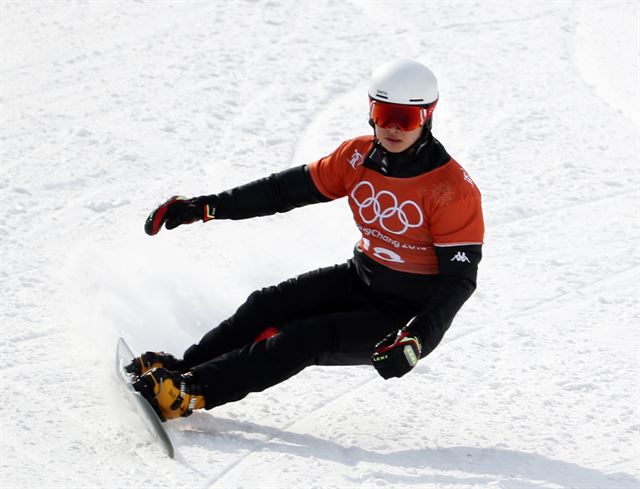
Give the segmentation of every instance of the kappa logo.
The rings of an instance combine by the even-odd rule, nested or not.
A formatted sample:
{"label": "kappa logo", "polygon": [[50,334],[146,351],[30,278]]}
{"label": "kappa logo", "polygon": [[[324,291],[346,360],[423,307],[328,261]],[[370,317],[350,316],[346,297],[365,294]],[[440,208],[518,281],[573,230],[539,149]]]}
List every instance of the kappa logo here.
{"label": "kappa logo", "polygon": [[454,261],[461,262],[471,263],[465,252],[458,251],[456,254],[450,261]]}
{"label": "kappa logo", "polygon": [[398,199],[392,192],[384,190],[377,193],[372,183],[364,180],[354,187],[350,195],[353,202],[358,209],[358,214],[364,223],[370,225],[377,221],[384,231],[397,235],[404,234],[408,229],[420,227],[424,222],[424,217],[420,205],[410,200],[399,203]]}
{"label": "kappa logo", "polygon": [[355,149],[354,152],[348,161],[349,164],[355,169],[364,162],[364,155],[357,149]]}
{"label": "kappa logo", "polygon": [[473,186],[475,186],[475,183],[464,169],[462,169],[463,175],[464,180],[468,183]]}

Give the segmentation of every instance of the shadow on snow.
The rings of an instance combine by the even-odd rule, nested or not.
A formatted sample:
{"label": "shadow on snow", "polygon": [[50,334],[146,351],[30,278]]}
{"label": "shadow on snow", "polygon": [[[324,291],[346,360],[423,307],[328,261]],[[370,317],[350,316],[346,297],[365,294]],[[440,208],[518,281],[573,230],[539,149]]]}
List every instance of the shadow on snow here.
{"label": "shadow on snow", "polygon": [[[253,423],[213,417],[194,417],[184,424],[179,443],[184,446],[199,446],[212,450],[220,450],[227,453],[237,451],[243,454],[234,465],[258,449],[262,453],[274,452],[305,458],[322,459],[352,467],[362,463],[374,464],[371,470],[358,472],[348,479],[355,483],[373,479],[382,479],[390,483],[415,484],[435,483],[446,484],[490,484],[498,476],[502,479],[511,479],[514,485],[502,486],[520,489],[540,489],[542,481],[563,488],[616,489],[637,488],[640,480],[627,473],[607,473],[568,462],[549,458],[539,454],[493,447],[481,448],[464,446],[444,448],[417,448],[392,452],[379,452],[352,446],[345,446],[330,440]],[[451,474],[415,474],[419,469],[428,469]],[[402,474],[385,472],[384,467],[397,467],[407,471]],[[246,437],[248,433],[265,435],[267,440]]]}

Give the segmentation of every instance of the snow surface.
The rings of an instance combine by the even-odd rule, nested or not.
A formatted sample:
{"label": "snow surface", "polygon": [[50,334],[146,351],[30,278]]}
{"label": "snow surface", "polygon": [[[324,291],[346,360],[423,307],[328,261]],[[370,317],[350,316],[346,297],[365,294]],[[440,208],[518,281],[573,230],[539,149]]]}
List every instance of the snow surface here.
{"label": "snow surface", "polygon": [[[626,489],[640,487],[639,187],[638,122],[638,3],[634,1],[443,2],[339,1],[1,1],[1,240],[1,487],[380,488]],[[136,349],[162,349],[179,353],[236,308],[252,290],[314,268],[346,260],[357,235],[345,202],[313,206],[270,218],[193,225],[149,239],[143,232],[143,222],[152,207],[174,193],[196,195],[218,191],[325,155],[346,138],[368,133],[366,83],[373,67],[395,57],[413,57],[431,65],[441,84],[441,100],[435,115],[435,134],[473,176],[483,193],[487,233],[478,291],[462,310],[442,345],[405,378],[384,382],[370,367],[312,368],[264,393],[167,425],[180,455],[167,460],[121,400],[112,371],[115,338],[124,334]]]}

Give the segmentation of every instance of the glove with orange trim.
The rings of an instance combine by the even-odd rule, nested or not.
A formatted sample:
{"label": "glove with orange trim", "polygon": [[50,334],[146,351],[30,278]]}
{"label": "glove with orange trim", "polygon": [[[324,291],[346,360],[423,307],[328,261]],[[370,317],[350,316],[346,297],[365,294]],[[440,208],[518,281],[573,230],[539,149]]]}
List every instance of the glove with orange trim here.
{"label": "glove with orange trim", "polygon": [[393,377],[401,377],[410,371],[417,363],[420,357],[421,351],[421,342],[419,337],[416,333],[405,327],[395,332],[389,334],[376,345],[372,358],[373,365],[381,376],[386,379]]}
{"label": "glove with orange trim", "polygon": [[162,204],[149,215],[145,223],[145,232],[151,236],[156,235],[164,225],[168,231],[184,224],[190,224],[197,221],[201,221],[206,222],[215,218],[215,213],[217,201],[217,196],[211,195],[212,196],[198,197],[188,199],[182,196],[173,196]]}

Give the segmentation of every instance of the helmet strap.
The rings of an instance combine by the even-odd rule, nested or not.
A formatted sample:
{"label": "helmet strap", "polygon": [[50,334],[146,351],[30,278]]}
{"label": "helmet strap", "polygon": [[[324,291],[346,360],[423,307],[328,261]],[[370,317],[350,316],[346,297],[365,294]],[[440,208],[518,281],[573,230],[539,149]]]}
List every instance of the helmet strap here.
{"label": "helmet strap", "polygon": [[424,126],[421,135],[418,139],[412,146],[412,148],[415,148],[415,154],[417,155],[427,146],[431,139],[432,133],[431,135],[432,123],[432,117],[429,117]]}

